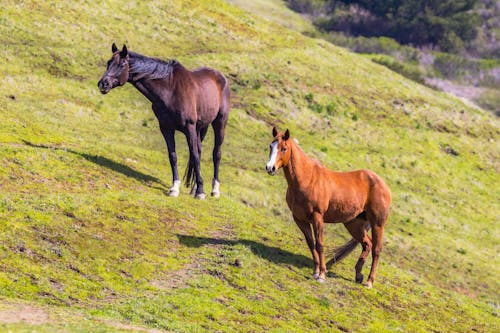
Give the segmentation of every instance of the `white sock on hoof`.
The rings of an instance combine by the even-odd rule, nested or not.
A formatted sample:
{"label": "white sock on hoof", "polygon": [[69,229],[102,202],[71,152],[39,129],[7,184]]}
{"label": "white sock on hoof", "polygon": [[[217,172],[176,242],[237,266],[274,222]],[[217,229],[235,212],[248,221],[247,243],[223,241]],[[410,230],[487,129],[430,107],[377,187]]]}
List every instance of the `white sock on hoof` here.
{"label": "white sock on hoof", "polygon": [[220,184],[217,180],[213,179],[212,184],[212,190],[211,195],[216,198],[220,197]]}
{"label": "white sock on hoof", "polygon": [[206,197],[205,193],[200,193],[195,195],[195,199],[204,200]]}
{"label": "white sock on hoof", "polygon": [[181,181],[180,180],[176,180],[173,182],[173,186],[169,189],[169,191],[168,195],[174,197],[175,197],[179,196],[180,190]]}

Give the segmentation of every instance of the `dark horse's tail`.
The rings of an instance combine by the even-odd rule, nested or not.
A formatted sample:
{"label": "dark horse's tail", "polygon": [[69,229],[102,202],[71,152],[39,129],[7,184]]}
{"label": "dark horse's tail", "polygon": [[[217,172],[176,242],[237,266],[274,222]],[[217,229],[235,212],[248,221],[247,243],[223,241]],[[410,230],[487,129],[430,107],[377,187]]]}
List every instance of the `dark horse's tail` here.
{"label": "dark horse's tail", "polygon": [[194,185],[195,179],[194,168],[194,164],[193,160],[190,155],[188,164],[186,168],[186,169],[184,177],[185,185],[186,187],[190,187]]}
{"label": "dark horse's tail", "polygon": [[[327,268],[331,267],[334,264],[340,261],[350,254],[357,246],[359,243],[356,239],[352,238],[352,239],[348,241],[344,244],[341,246],[334,248],[330,255],[333,255],[332,259],[329,260],[326,264]],[[368,230],[371,228],[370,224],[366,223],[364,227]]]}

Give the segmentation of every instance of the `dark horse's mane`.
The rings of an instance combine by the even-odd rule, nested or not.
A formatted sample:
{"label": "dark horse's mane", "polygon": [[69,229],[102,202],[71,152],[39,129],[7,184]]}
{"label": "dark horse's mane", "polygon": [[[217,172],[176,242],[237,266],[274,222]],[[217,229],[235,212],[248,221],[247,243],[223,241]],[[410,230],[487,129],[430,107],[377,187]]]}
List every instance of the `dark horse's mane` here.
{"label": "dark horse's mane", "polygon": [[130,67],[129,72],[135,79],[163,79],[169,77],[173,73],[175,69],[183,66],[176,60],[172,60],[166,61],[159,59],[155,58],[151,58],[134,52],[129,52],[129,63]]}

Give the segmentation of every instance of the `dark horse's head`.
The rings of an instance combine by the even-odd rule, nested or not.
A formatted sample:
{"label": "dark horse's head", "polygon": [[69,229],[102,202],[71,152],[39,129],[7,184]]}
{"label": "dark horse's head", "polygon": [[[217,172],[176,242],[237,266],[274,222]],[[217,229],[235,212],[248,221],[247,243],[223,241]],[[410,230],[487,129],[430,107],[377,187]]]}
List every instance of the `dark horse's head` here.
{"label": "dark horse's head", "polygon": [[112,52],[113,54],[111,58],[107,63],[107,67],[106,71],[98,83],[98,86],[101,92],[101,93],[105,94],[115,87],[124,85],[127,81],[129,76],[129,56],[128,51],[126,46],[124,44],[122,50],[118,50],[117,46],[113,42],[112,47]]}

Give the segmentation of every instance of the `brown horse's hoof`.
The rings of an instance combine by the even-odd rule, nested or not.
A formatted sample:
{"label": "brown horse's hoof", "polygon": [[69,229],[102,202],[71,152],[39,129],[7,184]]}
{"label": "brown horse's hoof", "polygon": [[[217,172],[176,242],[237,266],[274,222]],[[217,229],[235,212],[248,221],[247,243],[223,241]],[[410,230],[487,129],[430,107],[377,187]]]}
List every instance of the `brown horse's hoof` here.
{"label": "brown horse's hoof", "polygon": [[368,281],[366,285],[367,288],[369,289],[373,288],[373,282],[369,281]]}
{"label": "brown horse's hoof", "polygon": [[322,284],[323,283],[325,282],[325,278],[321,277],[317,278],[319,279],[316,279],[317,282]]}
{"label": "brown horse's hoof", "polygon": [[319,273],[314,273],[313,276],[314,279],[317,280],[318,280],[319,276],[320,276]]}

